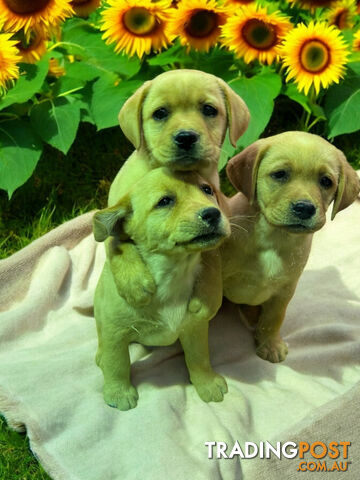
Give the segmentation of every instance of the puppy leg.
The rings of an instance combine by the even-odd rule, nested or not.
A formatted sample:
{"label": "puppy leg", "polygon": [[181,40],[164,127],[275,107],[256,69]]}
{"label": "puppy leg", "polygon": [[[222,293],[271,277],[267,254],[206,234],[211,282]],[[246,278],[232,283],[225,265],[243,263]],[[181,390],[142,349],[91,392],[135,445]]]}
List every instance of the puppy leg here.
{"label": "puppy leg", "polygon": [[195,387],[198,394],[203,401],[208,402],[212,401],[219,402],[223,400],[224,394],[228,391],[225,379],[214,371],[211,366],[209,357],[208,338],[208,321],[203,321],[190,324],[179,337],[185,354],[185,360],[189,373],[191,382]]}
{"label": "puppy leg", "polygon": [[213,371],[210,363],[208,343],[208,326],[209,320],[215,316],[221,305],[222,297],[221,263],[220,256],[218,251],[209,251],[202,254],[202,269],[195,284],[193,296],[189,303],[189,307],[185,321],[186,326],[183,333],[180,337],[180,341],[184,349],[185,359],[189,372],[191,381],[195,387],[201,399],[207,402],[212,401],[221,401],[224,395],[227,391],[227,385],[225,379],[221,376]]}
{"label": "puppy leg", "polygon": [[111,238],[107,243],[106,248],[109,261],[110,267],[118,293],[122,297],[131,305],[135,307],[143,306],[150,303],[153,295],[156,291],[156,285],[152,276],[142,259],[135,245],[129,242],[119,243],[115,238]]}
{"label": "puppy leg", "polygon": [[283,341],[280,335],[280,329],[283,322],[288,304],[292,296],[292,294],[290,297],[274,296],[262,305],[262,309],[255,332],[256,354],[260,357],[273,363],[277,363],[285,360],[288,350],[287,344]]}
{"label": "puppy leg", "polygon": [[[130,361],[128,347],[128,341],[121,335],[114,333],[111,335],[99,336],[99,348],[96,357],[96,362],[103,372],[104,378],[103,396],[106,403],[110,406],[124,411],[136,407],[138,398],[138,394],[136,388],[131,384],[130,377]],[[98,326],[98,333],[100,329]]]}

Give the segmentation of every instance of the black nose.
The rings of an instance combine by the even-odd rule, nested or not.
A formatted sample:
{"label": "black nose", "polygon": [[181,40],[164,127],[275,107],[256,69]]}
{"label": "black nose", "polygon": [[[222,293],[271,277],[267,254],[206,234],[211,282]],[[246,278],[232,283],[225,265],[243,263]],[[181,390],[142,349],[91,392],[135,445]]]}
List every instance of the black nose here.
{"label": "black nose", "polygon": [[216,208],[212,207],[202,210],[200,213],[201,218],[210,226],[214,227],[218,225],[220,218],[221,214],[219,210]]}
{"label": "black nose", "polygon": [[301,219],[308,219],[312,217],[315,213],[316,212],[316,208],[310,201],[306,200],[301,200],[294,203],[293,202],[291,207],[293,212],[295,216]]}
{"label": "black nose", "polygon": [[194,144],[196,143],[199,138],[199,136],[196,132],[189,130],[181,130],[175,135],[174,140],[175,144],[181,149],[186,150],[186,151],[191,149]]}

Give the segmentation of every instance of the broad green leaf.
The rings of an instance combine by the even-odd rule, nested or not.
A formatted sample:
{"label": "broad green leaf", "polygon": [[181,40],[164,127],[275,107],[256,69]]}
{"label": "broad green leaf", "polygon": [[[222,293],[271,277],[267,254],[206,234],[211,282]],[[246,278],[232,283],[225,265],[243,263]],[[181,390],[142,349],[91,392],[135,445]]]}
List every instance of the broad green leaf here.
{"label": "broad green leaf", "polygon": [[227,133],[221,151],[220,157],[218,165],[218,170],[221,171],[226,165],[228,160],[233,156],[234,156],[236,149],[231,145],[228,132]]}
{"label": "broad green leaf", "polygon": [[86,81],[90,81],[100,76],[101,72],[95,65],[89,64],[84,61],[77,61],[72,63],[68,63],[65,68],[66,68],[66,75],[67,77],[81,80]]}
{"label": "broad green leaf", "polygon": [[303,93],[298,91],[297,86],[293,83],[288,83],[284,88],[283,94],[287,96],[287,97],[296,102],[302,106],[306,112],[311,113],[311,109],[309,105],[308,97]]}
{"label": "broad green leaf", "polygon": [[40,91],[48,70],[48,59],[44,59],[36,64],[22,64],[21,67],[22,72],[14,87],[8,91],[5,97],[0,100],[0,110],[1,110],[15,103],[22,103],[28,100],[36,93]]}
{"label": "broad green leaf", "polygon": [[230,82],[230,86],[242,97],[249,109],[251,117],[250,123],[246,132],[239,140],[237,145],[244,148],[259,138],[269,121],[273,112],[274,104],[274,99],[279,95],[281,88],[281,79],[279,75],[270,71],[266,71],[250,78],[242,77]]}
{"label": "broad green leaf", "polygon": [[85,59],[87,64],[92,65],[97,68],[100,74],[115,72],[127,78],[133,76],[140,70],[141,64],[138,58],[134,57],[131,58],[125,55],[115,53],[112,46],[108,46],[102,38],[102,33],[97,30],[87,23],[80,20],[78,21],[66,22],[70,24],[63,31],[61,46],[69,52],[80,56]]}
{"label": "broad green leaf", "polygon": [[34,106],[31,110],[30,118],[33,127],[44,141],[66,154],[71,146],[75,138],[80,120],[80,106],[77,102],[71,103],[64,97],[60,97],[53,100],[44,101]]}
{"label": "broad green leaf", "polygon": [[325,100],[325,112],[328,119],[329,130],[328,137],[332,138],[338,135],[354,132],[360,129],[360,76],[354,75],[348,77],[341,83],[330,88],[327,93]]}
{"label": "broad green leaf", "polygon": [[117,82],[114,83],[114,78],[104,77],[95,82],[93,86],[93,93],[91,107],[91,111],[97,127],[99,130],[118,125],[118,114],[122,106],[127,99],[142,83],[141,81],[120,81],[117,85]]}
{"label": "broad green leaf", "polygon": [[187,56],[186,52],[183,46],[182,47],[178,41],[177,43],[166,50],[147,60],[148,64],[152,66],[162,66],[171,65],[175,63],[181,62],[185,60]]}
{"label": "broad green leaf", "polygon": [[10,199],[15,190],[20,186],[26,182],[33,172],[41,155],[42,149],[42,143],[32,130],[29,124],[16,119],[16,121],[0,122],[0,188],[7,191]]}

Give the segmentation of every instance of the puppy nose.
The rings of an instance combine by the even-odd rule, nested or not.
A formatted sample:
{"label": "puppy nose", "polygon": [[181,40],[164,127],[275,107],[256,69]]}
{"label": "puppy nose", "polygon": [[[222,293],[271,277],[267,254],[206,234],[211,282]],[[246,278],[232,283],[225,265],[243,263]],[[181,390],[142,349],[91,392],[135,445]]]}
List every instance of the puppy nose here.
{"label": "puppy nose", "polygon": [[214,227],[218,225],[220,218],[221,214],[219,210],[216,208],[212,207],[204,209],[200,213],[200,217],[210,226]]}
{"label": "puppy nose", "polygon": [[196,143],[199,138],[199,135],[195,132],[191,130],[181,130],[175,135],[174,140],[177,146],[181,149],[186,150],[190,150],[195,143]]}
{"label": "puppy nose", "polygon": [[315,213],[316,212],[316,208],[310,201],[306,200],[301,200],[294,203],[293,202],[291,207],[293,212],[295,216],[301,219],[308,219],[312,217]]}

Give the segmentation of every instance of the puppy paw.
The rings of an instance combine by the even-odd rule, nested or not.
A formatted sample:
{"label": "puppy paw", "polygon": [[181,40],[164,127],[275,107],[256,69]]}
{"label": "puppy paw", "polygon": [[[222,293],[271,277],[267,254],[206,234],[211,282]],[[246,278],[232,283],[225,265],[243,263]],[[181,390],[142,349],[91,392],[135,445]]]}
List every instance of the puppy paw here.
{"label": "puppy paw", "polygon": [[131,385],[126,385],[121,384],[117,385],[104,386],[103,394],[105,402],[110,406],[117,409],[124,411],[129,410],[137,406],[137,402],[139,397],[136,388]]}
{"label": "puppy paw", "polygon": [[257,340],[257,344],[256,353],[259,357],[272,363],[278,363],[284,361],[287,355],[288,351],[288,347],[286,343],[280,337],[275,338],[271,338],[261,341]]}
{"label": "puppy paw", "polygon": [[218,402],[222,401],[224,396],[228,390],[227,384],[224,378],[220,375],[213,372],[208,372],[196,376],[196,378],[192,378],[192,382],[195,387],[198,394],[203,401],[208,402],[215,401],[213,402]]}

